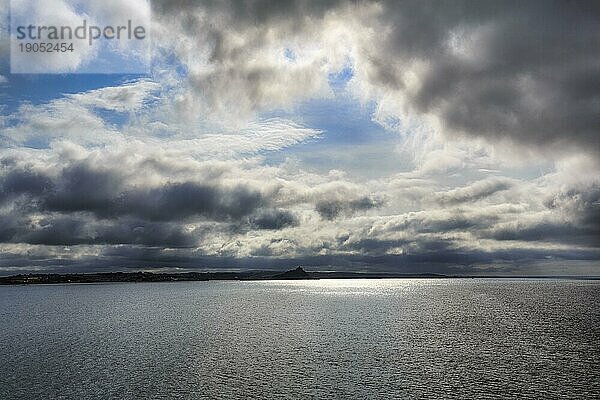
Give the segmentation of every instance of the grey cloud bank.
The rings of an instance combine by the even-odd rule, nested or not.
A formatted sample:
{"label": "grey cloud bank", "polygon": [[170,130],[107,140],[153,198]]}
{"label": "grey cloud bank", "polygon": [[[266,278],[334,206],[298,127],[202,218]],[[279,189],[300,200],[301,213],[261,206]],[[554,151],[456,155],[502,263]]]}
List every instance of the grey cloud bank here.
{"label": "grey cloud bank", "polygon": [[[544,195],[529,200],[534,204],[523,208],[520,200],[511,203],[504,199],[489,200],[498,190],[509,191],[526,183],[488,179],[440,194],[444,208],[430,208],[424,198],[421,212],[382,213],[387,203],[376,200],[382,192],[393,197],[393,185],[377,185],[379,192],[344,200],[337,198],[340,188],[355,193],[355,183],[333,179],[312,187],[316,177],[294,178],[282,169],[272,171],[278,178],[274,186],[257,185],[255,170],[230,162],[231,170],[207,175],[216,166],[214,161],[187,161],[162,159],[161,163],[179,166],[179,172],[168,171],[153,174],[151,179],[142,179],[132,171],[158,161],[149,155],[142,158],[132,155],[121,160],[132,168],[107,167],[110,156],[104,152],[85,152],[70,160],[63,157],[60,163],[51,165],[16,156],[2,159],[0,179],[1,194],[0,241],[5,255],[3,266],[27,265],[26,260],[14,261],[25,251],[33,264],[44,268],[68,260],[69,268],[82,268],[97,257],[98,265],[113,268],[143,266],[198,268],[225,266],[229,268],[245,266],[268,267],[289,266],[293,264],[350,268],[372,268],[415,272],[419,264],[428,271],[462,271],[466,273],[513,271],[515,264],[532,265],[541,260],[589,261],[598,259],[598,186]],[[147,259],[130,256],[132,251],[153,255]],[[39,252],[45,255],[36,261],[29,257]],[[478,201],[477,207],[463,207]]]}

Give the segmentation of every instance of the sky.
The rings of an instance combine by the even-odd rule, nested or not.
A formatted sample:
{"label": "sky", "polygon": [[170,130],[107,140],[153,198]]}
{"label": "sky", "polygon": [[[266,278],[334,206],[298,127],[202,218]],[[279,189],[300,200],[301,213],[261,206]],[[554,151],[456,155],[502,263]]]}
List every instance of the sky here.
{"label": "sky", "polygon": [[[10,74],[9,1],[0,2],[0,275],[37,272],[154,271],[276,269],[322,270],[483,275],[600,275],[600,42],[600,3],[592,1],[266,1],[152,0],[151,22],[151,67],[146,73],[76,74]],[[75,11],[74,0],[52,0],[53,10]],[[129,0],[126,7],[144,7],[145,0]],[[115,14],[127,15],[120,2],[114,2]],[[68,60],[82,66],[86,58]]]}

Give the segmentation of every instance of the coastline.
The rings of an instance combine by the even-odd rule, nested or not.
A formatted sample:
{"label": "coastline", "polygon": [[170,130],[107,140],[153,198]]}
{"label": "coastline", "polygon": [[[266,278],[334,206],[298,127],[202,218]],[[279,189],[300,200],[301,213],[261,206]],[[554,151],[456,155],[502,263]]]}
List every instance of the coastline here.
{"label": "coastline", "polygon": [[271,271],[267,270],[234,272],[180,272],[176,273],[134,272],[77,273],[63,274],[22,274],[0,277],[0,285],[68,284],[91,283],[108,283],[175,282],[206,281],[252,281],[275,280],[305,280],[328,279],[463,279],[468,278],[491,279],[562,279],[585,280],[600,280],[600,277],[590,276],[517,276],[495,275],[448,275],[429,273],[412,274],[388,273],[317,271],[306,271],[300,267],[293,270],[285,271]]}

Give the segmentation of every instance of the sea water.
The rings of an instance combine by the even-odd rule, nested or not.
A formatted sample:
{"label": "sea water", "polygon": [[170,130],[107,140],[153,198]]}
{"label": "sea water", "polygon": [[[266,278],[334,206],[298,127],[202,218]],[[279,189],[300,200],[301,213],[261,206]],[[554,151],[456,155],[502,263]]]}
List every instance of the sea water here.
{"label": "sea water", "polygon": [[240,282],[236,281],[0,286],[0,399],[444,399],[571,399],[600,398],[600,281],[532,279],[355,279]]}

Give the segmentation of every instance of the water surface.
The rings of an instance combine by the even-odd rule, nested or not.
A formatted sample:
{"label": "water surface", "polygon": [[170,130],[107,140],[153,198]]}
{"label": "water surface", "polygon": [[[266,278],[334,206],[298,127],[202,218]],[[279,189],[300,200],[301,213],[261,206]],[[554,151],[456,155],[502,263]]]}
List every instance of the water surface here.
{"label": "water surface", "polygon": [[570,398],[598,398],[600,394],[600,282],[575,280],[483,279],[394,279],[386,280],[349,280],[147,283],[14,286],[0,287],[0,399],[282,399],[299,398],[358,399],[495,398],[499,399]]}

